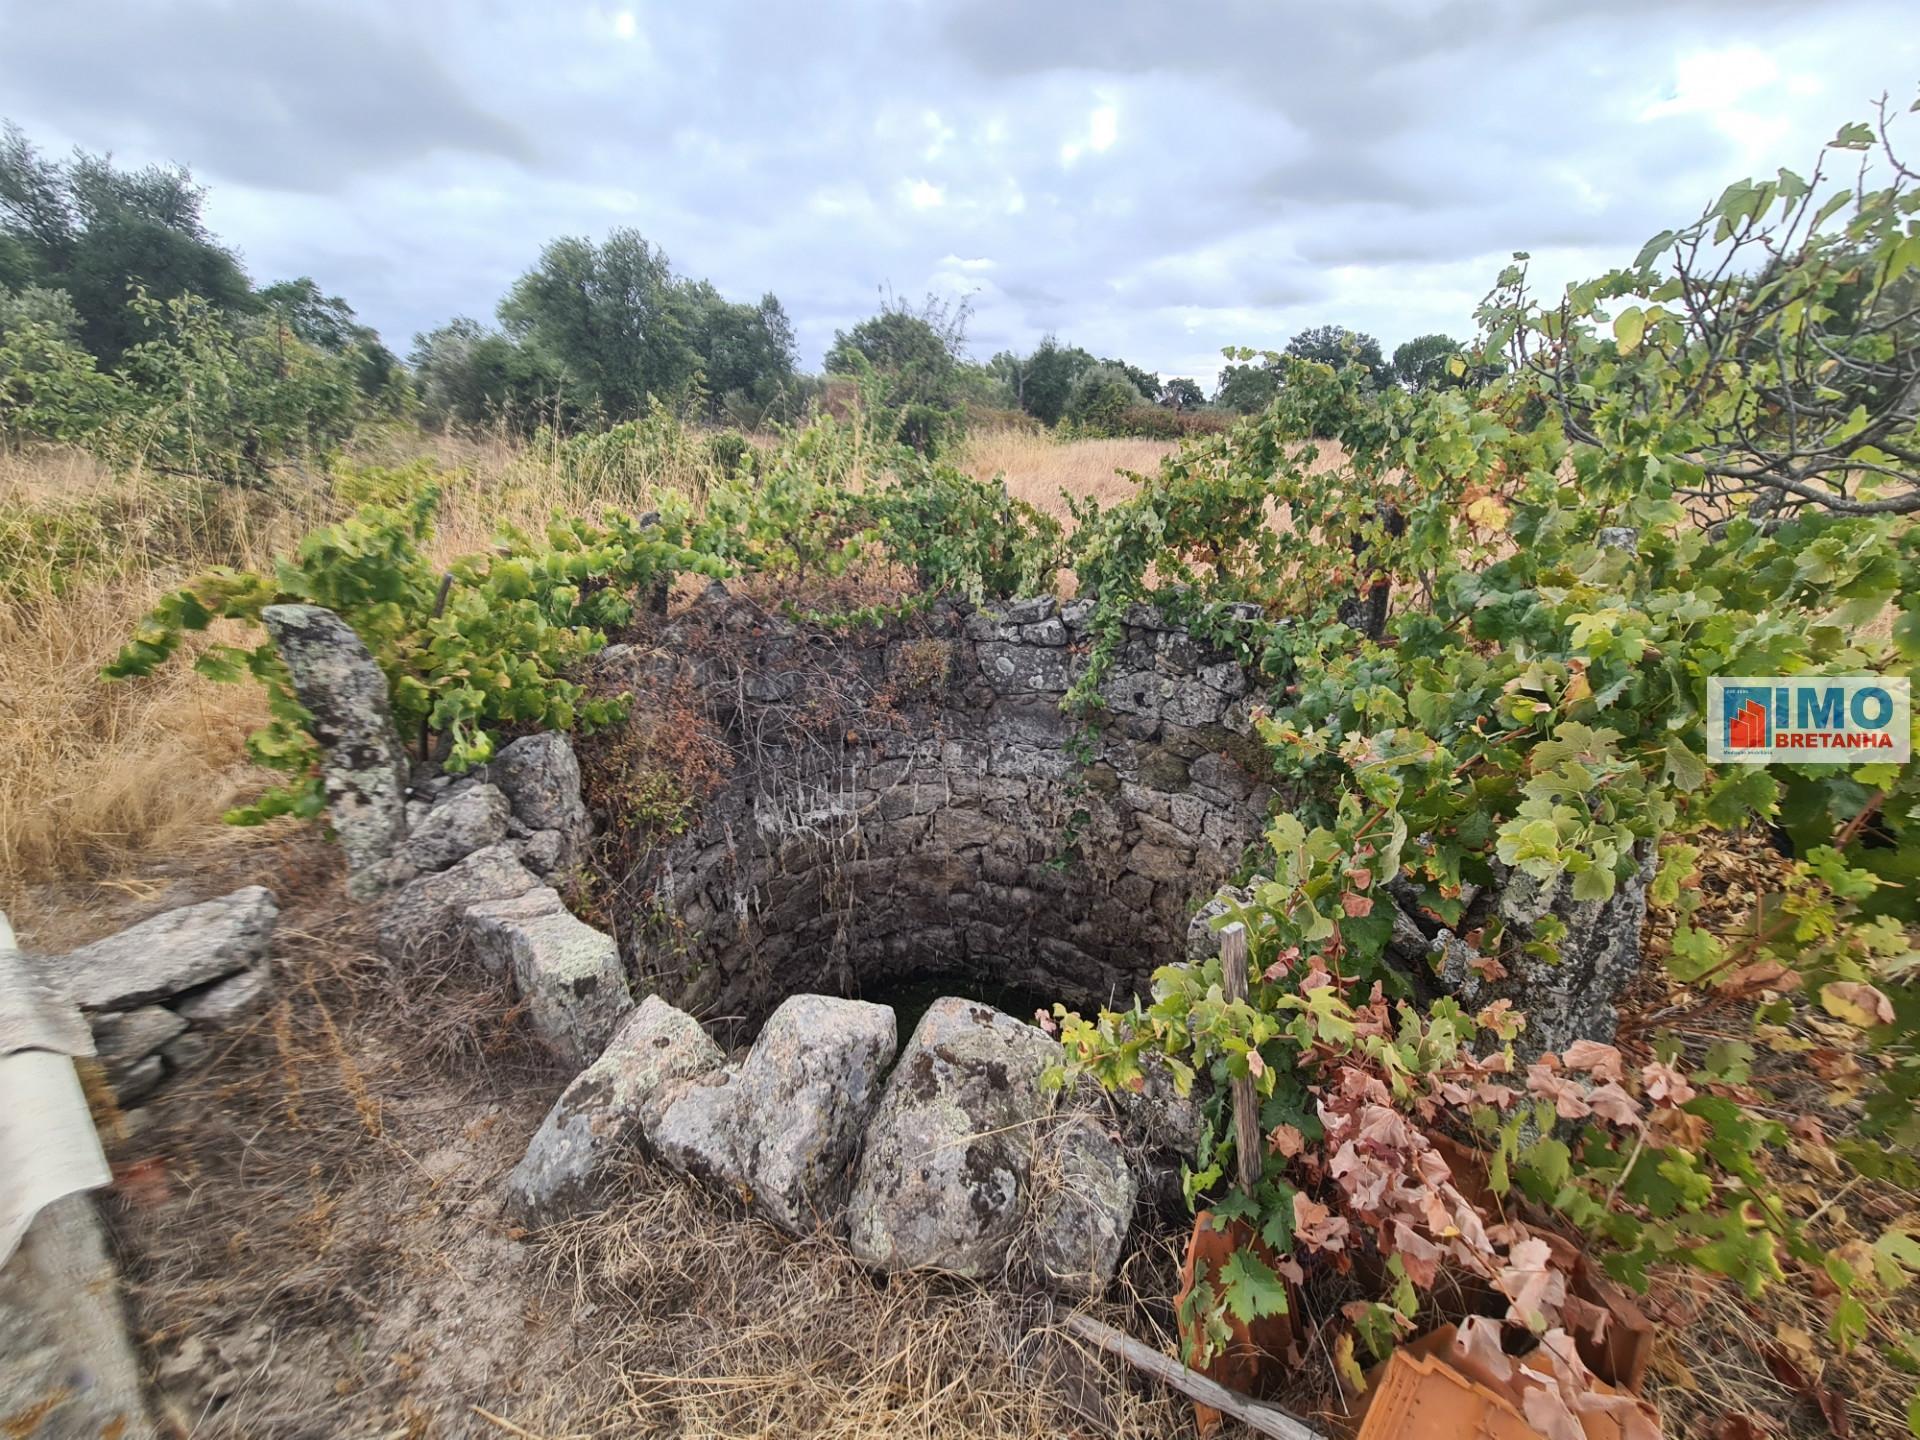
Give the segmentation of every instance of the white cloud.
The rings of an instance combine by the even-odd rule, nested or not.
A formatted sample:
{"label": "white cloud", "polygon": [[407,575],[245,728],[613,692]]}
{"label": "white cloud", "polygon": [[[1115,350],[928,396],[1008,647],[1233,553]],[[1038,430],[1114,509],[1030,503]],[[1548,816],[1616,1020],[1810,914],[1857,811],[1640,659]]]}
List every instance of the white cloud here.
{"label": "white cloud", "polygon": [[943,188],[924,179],[910,182],[903,182],[905,198],[910,206],[917,210],[927,210],[940,208],[947,202]]}

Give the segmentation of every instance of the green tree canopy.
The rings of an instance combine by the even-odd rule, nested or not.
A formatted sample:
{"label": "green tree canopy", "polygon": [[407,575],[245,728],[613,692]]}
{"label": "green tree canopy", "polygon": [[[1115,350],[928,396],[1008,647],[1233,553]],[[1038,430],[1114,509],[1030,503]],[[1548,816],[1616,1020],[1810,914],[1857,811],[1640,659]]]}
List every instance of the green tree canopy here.
{"label": "green tree canopy", "polygon": [[1397,347],[1392,358],[1392,368],[1395,378],[1407,388],[1416,392],[1445,385],[1450,377],[1448,362],[1463,353],[1464,346],[1445,334],[1433,333],[1412,338]]}
{"label": "green tree canopy", "polygon": [[457,317],[444,325],[416,337],[411,359],[425,420],[434,426],[486,426],[500,421],[526,430],[571,414],[569,378],[542,354],[468,317]]}
{"label": "green tree canopy", "polygon": [[1123,373],[1144,401],[1157,401],[1160,397],[1162,388],[1158,373],[1144,370],[1118,359],[1108,358],[1099,363]]}
{"label": "green tree canopy", "polygon": [[859,378],[871,402],[890,417],[904,441],[923,451],[934,451],[960,428],[971,382],[964,347],[968,306],[930,296],[918,306],[891,296],[877,314],[837,334],[825,358],[825,371]]}
{"label": "green tree canopy", "polygon": [[362,396],[383,408],[396,409],[405,403],[404,371],[397,356],[382,342],[376,331],[359,322],[353,309],[342,297],[326,295],[311,277],[304,277],[267,286],[257,292],[257,300],[291,335],[313,348],[344,358]]}
{"label": "green tree canopy", "polygon": [[689,333],[687,307],[679,302],[667,257],[630,227],[612,230],[602,245],[581,237],[563,237],[546,246],[537,265],[516,282],[498,309],[505,331],[540,357],[537,363],[564,376],[578,401],[616,421],[644,413],[649,395],[674,400],[688,393],[700,364]]}
{"label": "green tree canopy", "polygon": [[1116,428],[1122,414],[1128,409],[1145,403],[1146,398],[1135,383],[1127,368],[1108,362],[1101,362],[1083,372],[1074,385],[1067,404],[1065,418],[1076,425],[1095,430],[1110,431]]}
{"label": "green tree canopy", "polygon": [[104,364],[112,364],[149,333],[141,313],[128,302],[136,284],[161,303],[186,294],[201,297],[218,309],[236,311],[252,307],[250,285],[235,256],[215,241],[202,222],[204,191],[183,167],[153,166],[138,170],[118,170],[109,157],[76,152],[70,163],[44,158],[18,127],[8,124],[0,135],[0,269],[13,271],[12,285],[33,284],[64,290],[72,299],[84,345]]}
{"label": "green tree canopy", "polygon": [[1222,370],[1213,401],[1221,408],[1252,415],[1263,410],[1277,397],[1279,386],[1279,369],[1276,359],[1269,354],[1268,358],[1229,364]]}
{"label": "green tree canopy", "polygon": [[1049,425],[1057,424],[1064,415],[1073,386],[1082,374],[1097,362],[1092,355],[1080,347],[1061,344],[1055,336],[1048,334],[1028,357],[1018,362],[1018,382],[1015,386],[1016,399],[1022,409]]}
{"label": "green tree canopy", "polygon": [[688,337],[699,358],[710,419],[736,420],[754,427],[794,392],[796,349],[792,324],[777,296],[767,292],[757,304],[728,302],[711,284],[703,281],[685,285],[681,291]]}
{"label": "green tree canopy", "polygon": [[1378,387],[1390,384],[1393,378],[1392,368],[1384,358],[1378,341],[1371,336],[1336,325],[1322,325],[1302,330],[1288,341],[1284,353],[1294,358],[1325,364],[1337,370],[1349,365],[1361,365]]}

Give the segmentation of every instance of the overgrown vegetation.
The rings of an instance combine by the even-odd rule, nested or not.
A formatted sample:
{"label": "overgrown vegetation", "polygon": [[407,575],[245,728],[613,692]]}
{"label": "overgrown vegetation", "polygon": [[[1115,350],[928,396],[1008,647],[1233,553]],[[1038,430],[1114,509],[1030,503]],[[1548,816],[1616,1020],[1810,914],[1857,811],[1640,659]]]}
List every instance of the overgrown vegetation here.
{"label": "overgrown vegetation", "polygon": [[[1220,1216],[1247,1218],[1290,1270],[1370,1251],[1386,1263],[1389,1293],[1353,1312],[1355,1331],[1377,1353],[1408,1332],[1444,1262],[1504,1293],[1510,1322],[1541,1335],[1567,1412],[1603,1408],[1570,1350],[1575,1304],[1526,1207],[1585,1231],[1613,1276],[1643,1286],[1652,1266],[1685,1264],[1732,1277],[1756,1296],[1796,1267],[1829,1288],[1834,1348],[1881,1344],[1900,1366],[1920,1366],[1920,1339],[1878,1312],[1920,1269],[1920,1236],[1900,1224],[1846,1255],[1821,1249],[1779,1198],[1773,1165],[1790,1144],[1755,1056],[1808,1051],[1808,1016],[1852,1027],[1873,1059],[1845,1132],[1819,1138],[1860,1175],[1914,1183],[1920,1085],[1920,958],[1913,947],[1920,785],[1909,765],[1710,767],[1704,757],[1706,679],[1715,675],[1912,674],[1919,656],[1920,540],[1903,517],[1920,507],[1920,401],[1911,382],[1920,227],[1915,178],[1883,144],[1880,181],[1838,191],[1823,172],[1733,185],[1697,223],[1652,241],[1633,264],[1542,304],[1517,263],[1481,310],[1484,355],[1504,358],[1509,374],[1474,388],[1381,391],[1349,368],[1280,358],[1275,404],[1227,439],[1187,447],[1126,504],[1082,514],[1073,563],[1109,620],[1077,699],[1092,707],[1124,604],[1151,597],[1246,651],[1282,688],[1260,731],[1315,803],[1275,822],[1245,922],[1253,948],[1251,999],[1227,1002],[1218,961],[1159,971],[1152,1003],[1092,1020],[1063,1016],[1076,1066],[1124,1087],[1157,1055],[1183,1084],[1251,1076],[1262,1100],[1263,1143],[1255,1192],[1221,1193],[1236,1141],[1218,1121],[1188,1183]],[[1517,871],[1582,901],[1607,898],[1653,843],[1667,842],[1655,893],[1672,903],[1684,892],[1703,835],[1757,824],[1783,827],[1796,857],[1740,945],[1682,922],[1666,963],[1683,996],[1643,1065],[1594,1042],[1523,1061],[1524,1017],[1504,1001],[1471,1015],[1447,998],[1421,1008],[1386,958],[1393,883],[1414,908],[1465,937],[1492,979],[1524,954],[1551,959],[1562,926],[1506,927],[1485,898]],[[1284,1277],[1247,1252],[1204,1295],[1196,1335],[1286,1307]],[[1433,1133],[1474,1145],[1506,1213],[1481,1212],[1434,1161]],[[1758,993],[1751,1039],[1697,1051],[1686,1041],[1692,1015]],[[1829,147],[1845,158],[1875,146],[1874,131],[1855,125]],[[1319,436],[1343,447],[1337,469],[1314,471]],[[1258,604],[1264,623],[1232,624],[1233,601]],[[1638,548],[1607,543],[1607,526],[1632,527]]]}
{"label": "overgrown vegetation", "polygon": [[[353,623],[387,671],[404,732],[454,770],[483,761],[504,729],[604,725],[618,707],[582,697],[566,672],[675,575],[759,572],[807,588],[857,570],[896,577],[896,600],[832,617],[853,624],[935,593],[1001,597],[1047,588],[1064,565],[1094,604],[1094,650],[1071,702],[1091,725],[1128,606],[1149,600],[1241,654],[1273,687],[1258,730],[1306,803],[1274,823],[1248,906],[1252,995],[1227,1002],[1217,961],[1161,969],[1150,1002],[1099,1017],[1059,1016],[1074,1067],[1121,1088],[1163,1064],[1184,1088],[1204,1077],[1215,1121],[1187,1179],[1190,1199],[1249,1223],[1282,1260],[1278,1271],[1247,1251],[1205,1285],[1187,1327],[1203,1353],[1224,1322],[1278,1312],[1305,1268],[1378,1261],[1382,1293],[1349,1309],[1332,1349],[1348,1369],[1410,1332],[1447,1266],[1496,1289],[1557,1370],[1560,1419],[1605,1407],[1566,1337],[1583,1321],[1545,1231],[1568,1225],[1629,1285],[1673,1265],[1730,1277],[1755,1296],[1797,1272],[1830,1294],[1830,1345],[1920,1371],[1920,1341],[1891,1303],[1920,1270],[1920,1236],[1903,1220],[1855,1249],[1824,1249],[1778,1191],[1781,1156],[1813,1143],[1859,1183],[1920,1184],[1919,783],[1909,765],[1715,767],[1705,760],[1705,685],[1712,675],[1912,675],[1920,656],[1920,346],[1920,189],[1883,132],[1850,126],[1829,150],[1880,166],[1843,191],[1821,171],[1733,185],[1697,223],[1654,239],[1632,264],[1542,302],[1518,259],[1486,301],[1472,350],[1426,336],[1386,360],[1366,336],[1309,332],[1284,354],[1241,354],[1216,399],[1254,413],[1220,433],[1191,435],[1190,392],[1049,340],[1030,357],[965,364],[962,314],[894,305],[838,338],[827,368],[851,380],[850,400],[759,443],[699,437],[673,406],[714,395],[696,331],[755,373],[779,369],[780,317],[684,290],[640,237],[554,246],[505,307],[510,334],[450,326],[416,359],[444,416],[474,423],[526,401],[535,453],[566,490],[623,507],[480,536],[451,560],[435,547],[433,518],[459,472],[424,466],[337,466],[332,483],[359,508],[318,528],[278,565],[211,569],[175,588],[111,668],[148,676],[195,633],[290,598],[331,606]],[[14,433],[86,443],[126,466],[259,485],[288,457],[325,455],[378,405],[348,323],[314,291],[287,291],[251,318],[192,294],[135,298],[141,330],[108,358],[87,348],[80,310],[44,287],[18,289],[0,312],[0,422]],[[1470,946],[1483,979],[1556,954],[1558,923],[1509,924],[1485,901],[1518,873],[1581,902],[1606,899],[1657,849],[1656,897],[1680,916],[1664,965],[1678,996],[1645,1058],[1590,1041],[1536,1055],[1516,1008],[1422,1001],[1385,956],[1395,895]],[[1008,397],[1043,422],[1114,435],[1141,411],[1171,418],[1190,441],[1119,503],[1072,502],[1072,529],[944,460],[970,406]],[[270,647],[251,636],[198,650],[201,675],[263,682],[271,715],[251,753],[292,780],[248,813],[315,812],[311,742]],[[1793,856],[1738,940],[1693,922],[1692,871],[1710,837],[1759,826],[1777,832]],[[1868,1058],[1824,1125],[1789,1127],[1773,1078],[1839,1026]],[[661,307],[631,338],[653,370],[570,339],[602,293]],[[1234,1189],[1235,1136],[1218,1111],[1229,1080],[1251,1078],[1263,1103],[1258,1185]],[[1435,1140],[1467,1144],[1483,1158],[1493,1211],[1450,1175]],[[1746,1002],[1748,1037],[1703,1047],[1690,1020]],[[621,423],[570,434],[589,409]],[[105,550],[77,528],[77,556]]]}

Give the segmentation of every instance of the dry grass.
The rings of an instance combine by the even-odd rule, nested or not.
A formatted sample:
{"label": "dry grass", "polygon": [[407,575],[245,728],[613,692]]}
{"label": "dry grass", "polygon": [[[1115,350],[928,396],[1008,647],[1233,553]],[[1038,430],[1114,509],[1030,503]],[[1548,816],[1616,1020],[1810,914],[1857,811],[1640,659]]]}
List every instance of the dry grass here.
{"label": "dry grass", "polygon": [[1009,429],[979,433],[969,438],[960,462],[963,468],[981,480],[1004,474],[1010,495],[1064,521],[1069,518],[1060,492],[1097,499],[1103,508],[1130,497],[1136,487],[1126,472],[1150,475],[1176,446],[1164,441],[1131,438],[1085,439],[1063,444],[1047,434]]}
{"label": "dry grass", "polygon": [[[221,490],[143,474],[117,475],[78,451],[0,451],[0,908],[20,905],[24,886],[120,874],[147,858],[209,843],[221,814],[267,781],[244,757],[243,739],[265,716],[253,687],[216,685],[178,662],[142,680],[105,684],[99,673],[165,591],[207,566],[265,567],[314,527],[349,509],[328,475],[290,472],[268,492]],[[537,529],[555,510],[581,512],[605,503],[638,504],[650,486],[696,488],[711,474],[704,450],[692,442],[656,474],[578,477],[542,453],[502,438],[465,440],[409,434],[366,442],[354,459],[397,464],[425,455],[446,469],[432,556],[441,561],[482,548],[505,522]],[[215,639],[244,638],[236,626]]]}

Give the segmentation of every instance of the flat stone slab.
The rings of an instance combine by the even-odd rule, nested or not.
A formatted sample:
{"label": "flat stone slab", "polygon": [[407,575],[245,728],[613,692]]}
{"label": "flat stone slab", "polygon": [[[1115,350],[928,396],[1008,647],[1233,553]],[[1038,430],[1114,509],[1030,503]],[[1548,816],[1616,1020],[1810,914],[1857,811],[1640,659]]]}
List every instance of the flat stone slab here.
{"label": "flat stone slab", "polygon": [[171,1009],[197,1026],[215,1027],[232,1023],[253,1012],[272,994],[272,973],[264,966],[243,972],[178,1001]]}
{"label": "flat stone slab", "polygon": [[892,1075],[867,1130],[848,1210],[849,1236],[854,1254],[864,1262],[884,1269],[938,1268],[980,1279],[999,1271],[1024,1212],[1037,1128],[1050,1103],[1039,1087],[1042,1073],[1064,1059],[1060,1046],[1036,1028],[979,1002],[948,996],[935,1001],[923,1017]]}
{"label": "flat stone slab", "polygon": [[615,940],[569,913],[557,892],[543,886],[512,898],[475,903],[466,908],[465,917],[473,953],[488,970],[510,975],[516,991],[525,1002],[531,1027],[548,1049],[579,1067],[589,1064],[605,1048],[634,1002]]}
{"label": "flat stone slab", "polygon": [[466,948],[468,933],[464,920],[467,909],[474,904],[515,897],[543,887],[541,881],[522,866],[514,852],[506,845],[494,845],[471,854],[447,870],[415,878],[386,901],[379,924],[379,950],[390,959],[407,961],[455,958]]}
{"label": "flat stone slab", "polygon": [[590,1209],[612,1170],[638,1147],[648,1127],[687,1082],[722,1065],[724,1054],[693,1017],[650,995],[628,1014],[604,1052],[569,1085],[545,1118],[506,1185],[507,1212],[528,1225],[548,1222]]}
{"label": "flat stone slab", "polygon": [[130,1010],[231,975],[264,961],[278,911],[272,895],[264,887],[252,886],[220,898],[170,911],[77,950],[50,964],[47,979],[83,1009],[95,1011]]}
{"label": "flat stone slab", "polygon": [[111,1075],[129,1068],[136,1062],[157,1050],[187,1029],[188,1022],[173,1011],[161,1005],[147,1005],[134,1010],[104,1015],[97,1019],[94,1026],[96,1053]]}

